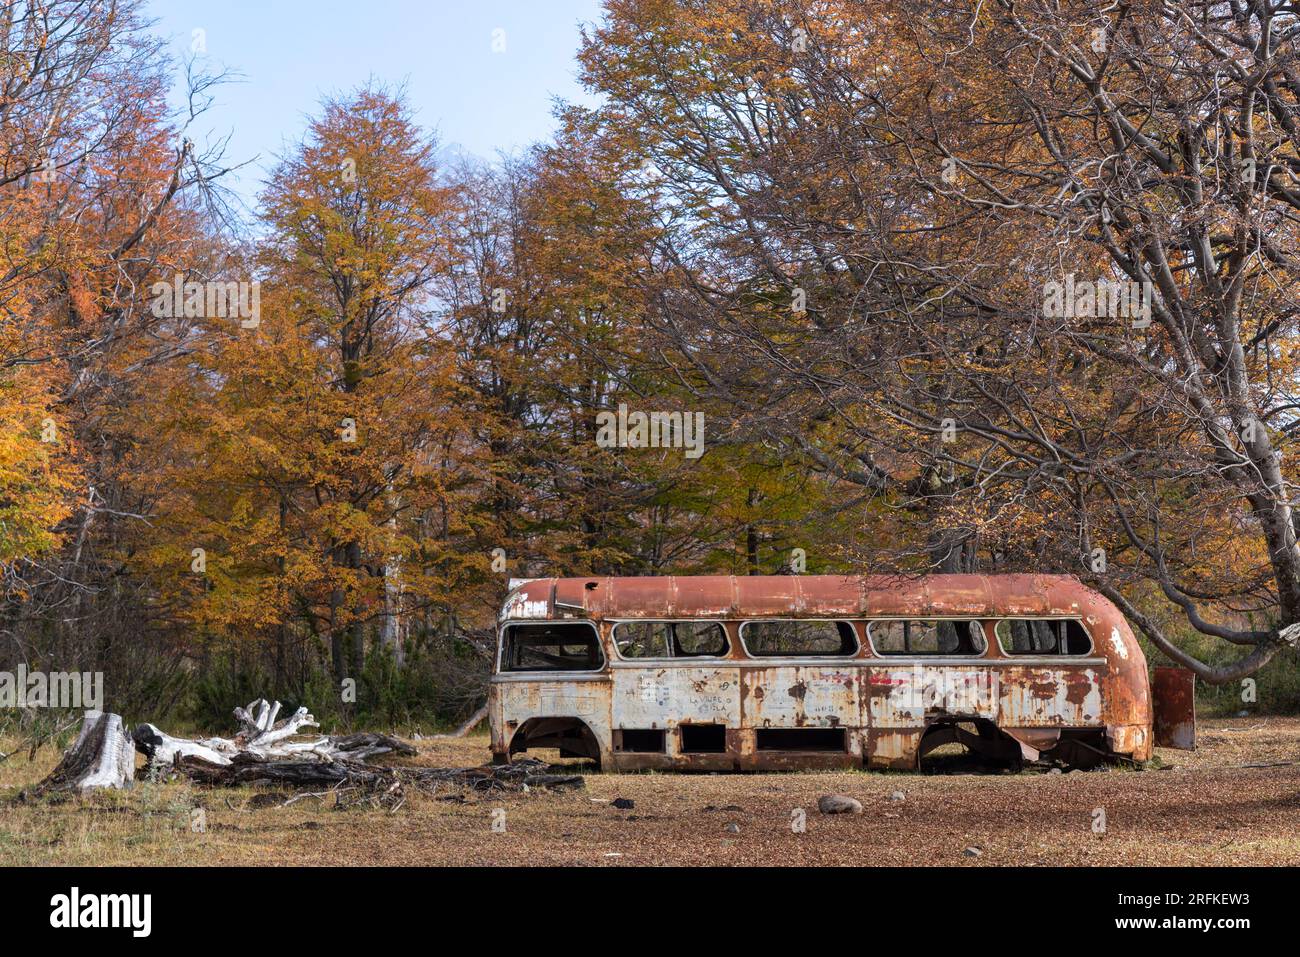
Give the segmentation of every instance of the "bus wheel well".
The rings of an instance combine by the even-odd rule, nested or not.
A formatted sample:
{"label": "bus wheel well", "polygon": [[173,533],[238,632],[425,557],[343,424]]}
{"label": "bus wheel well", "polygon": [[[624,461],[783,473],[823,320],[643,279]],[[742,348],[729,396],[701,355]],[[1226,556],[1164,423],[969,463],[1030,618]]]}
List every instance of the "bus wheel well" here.
{"label": "bus wheel well", "polygon": [[[1061,766],[1083,771],[1109,761],[1102,729],[1003,729],[989,719],[952,717],[934,721],[926,728],[918,748],[918,762],[923,770],[971,770],[977,767],[1019,769],[1027,765],[1040,767]],[[965,755],[954,755],[952,747],[926,761],[925,757],[947,745],[960,745]]]}
{"label": "bus wheel well", "polygon": [[601,751],[598,739],[589,726],[582,720],[576,717],[535,717],[524,721],[513,734],[509,747],[509,755],[535,748],[557,748],[563,757],[583,757],[600,763]]}
{"label": "bus wheel well", "polygon": [[[1021,751],[1016,741],[997,727],[993,721],[981,718],[935,720],[925,730],[918,749],[918,762],[924,770],[937,770],[953,764],[953,755],[937,756],[933,762],[922,763],[929,753],[946,745],[960,745],[969,759],[973,759],[976,764],[991,767],[1018,767],[1021,763]],[[966,761],[957,761],[955,766],[959,768],[966,766]]]}

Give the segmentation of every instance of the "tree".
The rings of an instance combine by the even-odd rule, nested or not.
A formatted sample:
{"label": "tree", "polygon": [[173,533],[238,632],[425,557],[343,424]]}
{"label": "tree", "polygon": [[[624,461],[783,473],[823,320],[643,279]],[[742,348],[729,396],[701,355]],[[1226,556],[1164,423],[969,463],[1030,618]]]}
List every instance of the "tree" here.
{"label": "tree", "polygon": [[[462,448],[461,425],[448,409],[454,389],[450,350],[431,317],[427,287],[445,263],[444,242],[450,195],[437,181],[434,143],[417,129],[401,96],[371,85],[346,98],[329,99],[300,146],[281,160],[262,198],[268,235],[253,253],[262,313],[254,325],[208,319],[192,363],[155,415],[152,448],[170,450],[158,493],[171,493],[161,535],[147,553],[148,565],[187,598],[184,614],[207,631],[235,642],[266,641],[274,645],[277,682],[292,646],[319,635],[327,641],[335,679],[361,678],[372,633],[400,663],[411,617],[462,582],[463,564],[421,532],[430,514],[441,510],[447,532],[457,526],[454,477],[437,466]],[[194,548],[202,549],[203,577],[189,575]]]}
{"label": "tree", "polygon": [[[204,214],[220,185],[220,145],[207,150],[188,139],[188,126],[205,110],[213,78],[188,70],[190,106],[178,115],[166,105],[174,73],[160,40],[150,36],[136,1],[9,3],[0,13],[0,250],[0,404],[6,422],[0,497],[22,517],[0,533],[5,592],[0,618],[4,654],[35,666],[50,662],[107,671],[118,692],[153,680],[155,658],[143,650],[153,621],[146,585],[127,571],[122,550],[128,532],[147,512],[120,466],[136,436],[122,429],[121,411],[133,402],[157,368],[185,351],[185,325],[158,319],[149,312],[148,288],[160,273],[197,265],[210,251]],[[133,667],[111,667],[129,657]]]}

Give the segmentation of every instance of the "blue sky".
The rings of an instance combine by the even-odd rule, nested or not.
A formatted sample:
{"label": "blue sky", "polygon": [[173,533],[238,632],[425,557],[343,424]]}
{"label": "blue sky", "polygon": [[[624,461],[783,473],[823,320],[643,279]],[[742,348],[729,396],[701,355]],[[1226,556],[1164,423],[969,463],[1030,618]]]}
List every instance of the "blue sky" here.
{"label": "blue sky", "polygon": [[199,29],[206,52],[197,58],[211,70],[228,69],[242,74],[242,80],[218,88],[214,105],[196,130],[195,141],[232,134],[227,156],[237,162],[261,155],[233,184],[250,205],[275,154],[300,139],[307,117],[315,114],[323,95],[351,90],[372,76],[388,83],[404,83],[421,125],[438,132],[442,145],[491,160],[500,151],[513,152],[548,136],[554,128],[552,98],[591,104],[577,81],[575,55],[579,41],[579,23],[599,20],[600,0],[323,0],[149,0],[147,10],[177,59],[190,53]]}

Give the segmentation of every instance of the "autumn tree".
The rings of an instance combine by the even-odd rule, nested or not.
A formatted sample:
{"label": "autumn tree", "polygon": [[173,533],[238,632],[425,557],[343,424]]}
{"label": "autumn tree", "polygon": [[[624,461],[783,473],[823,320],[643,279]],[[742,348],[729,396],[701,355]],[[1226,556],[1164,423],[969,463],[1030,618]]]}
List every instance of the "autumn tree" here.
{"label": "autumn tree", "polygon": [[452,232],[454,264],[440,282],[440,304],[453,328],[466,413],[486,476],[477,504],[480,550],[494,554],[502,586],[507,574],[595,573],[625,566],[636,551],[631,513],[654,492],[627,472],[617,458],[595,444],[595,415],[626,380],[641,303],[623,278],[645,248],[643,212],[625,201],[600,174],[600,160],[574,135],[495,167],[467,163],[453,173],[462,212]]}
{"label": "autumn tree", "polygon": [[372,634],[400,662],[410,622],[439,589],[456,586],[455,561],[417,531],[421,522],[448,505],[447,474],[437,465],[457,448],[459,422],[448,413],[448,353],[428,310],[428,285],[445,262],[442,240],[449,195],[437,182],[433,141],[417,129],[401,96],[371,85],[348,97],[328,100],[299,147],[280,161],[262,198],[267,234],[252,262],[262,293],[259,321],[250,329],[231,322],[207,329],[197,371],[182,385],[198,399],[194,409],[178,406],[163,436],[182,442],[186,452],[173,478],[184,494],[168,517],[167,547],[153,549],[154,560],[185,570],[191,547],[204,549],[206,579],[190,612],[208,628],[241,640],[272,640],[280,663],[291,641],[291,625],[327,641],[335,678],[361,678]]}
{"label": "autumn tree", "polygon": [[189,106],[178,114],[166,101],[177,71],[132,0],[97,2],[7,3],[0,13],[0,244],[0,418],[4,419],[0,498],[16,514],[0,534],[5,590],[3,655],[31,664],[104,670],[117,693],[148,684],[158,673],[147,650],[153,637],[148,585],[126,570],[126,537],[147,511],[121,465],[135,437],[125,426],[119,413],[147,391],[151,372],[185,350],[184,331],[150,313],[148,287],[158,275],[202,261],[211,251],[206,215],[224,172],[219,145],[211,150],[189,139],[190,124],[205,110],[213,78],[189,70]]}

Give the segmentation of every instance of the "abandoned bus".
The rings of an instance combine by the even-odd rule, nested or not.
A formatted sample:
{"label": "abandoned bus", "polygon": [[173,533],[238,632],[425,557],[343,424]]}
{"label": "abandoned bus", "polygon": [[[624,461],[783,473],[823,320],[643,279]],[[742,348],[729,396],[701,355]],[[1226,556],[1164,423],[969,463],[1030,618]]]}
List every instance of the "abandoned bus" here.
{"label": "abandoned bus", "polygon": [[513,582],[498,623],[497,661],[488,696],[493,758],[500,763],[529,748],[558,748],[563,755],[587,757],[607,769],[741,770],[858,767],[912,769],[941,744],[958,744],[988,760],[1009,764],[1058,760],[1076,767],[1105,759],[1149,760],[1154,744],[1191,748],[1194,731],[1190,672],[1157,668],[1157,696],[1152,695],[1146,660],[1125,619],[1109,601],[1072,577],[1040,575],[936,575],[927,577],[733,576],[538,579]]}

